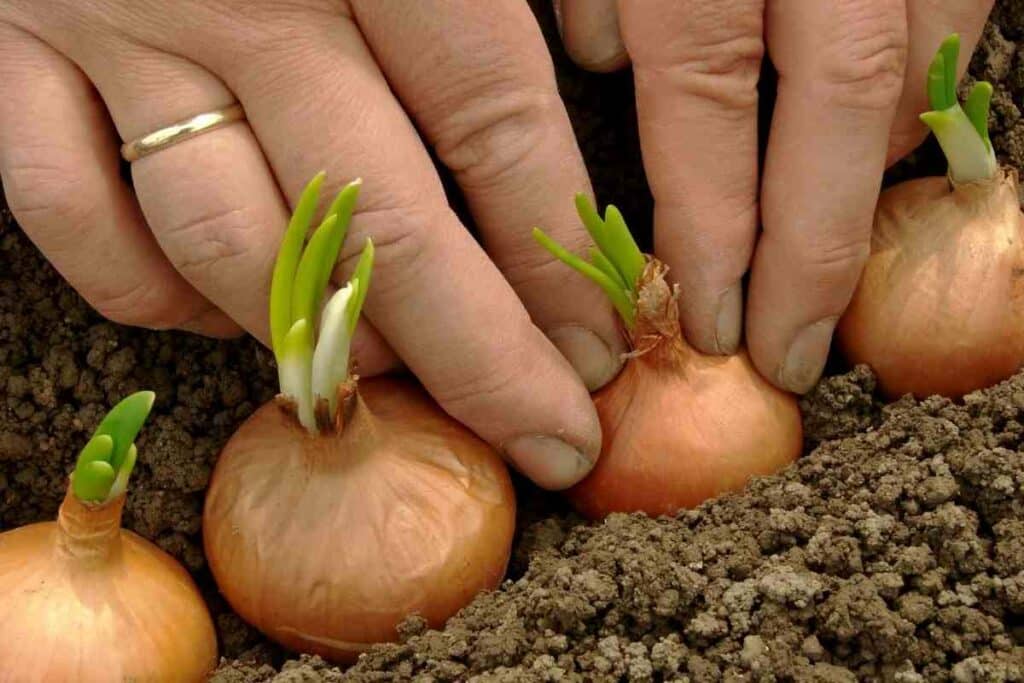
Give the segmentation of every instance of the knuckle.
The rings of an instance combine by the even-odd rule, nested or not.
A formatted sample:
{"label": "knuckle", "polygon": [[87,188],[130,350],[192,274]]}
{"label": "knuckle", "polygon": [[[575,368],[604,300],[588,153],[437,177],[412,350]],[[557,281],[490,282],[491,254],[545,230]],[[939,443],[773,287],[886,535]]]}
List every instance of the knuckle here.
{"label": "knuckle", "polygon": [[759,39],[737,39],[733,45],[725,46],[718,52],[710,52],[698,58],[660,67],[637,67],[635,71],[638,82],[657,79],[661,84],[668,84],[671,89],[680,93],[718,104],[727,110],[748,110],[757,106],[758,100],[757,85],[764,46]]}
{"label": "knuckle", "polygon": [[494,78],[464,90],[459,103],[443,116],[436,127],[435,148],[440,160],[457,175],[463,184],[471,186],[484,186],[500,181],[512,170],[517,168],[537,150],[556,139],[561,123],[561,102],[553,89],[517,83],[514,79]]}
{"label": "knuckle", "polygon": [[905,19],[899,12],[901,3],[860,0],[842,3],[841,15],[835,26],[843,28],[829,44],[819,62],[820,80],[828,90],[827,97],[832,103],[851,109],[883,110],[895,107],[902,93],[908,50]]}
{"label": "knuckle", "polygon": [[432,228],[454,220],[449,210],[441,208],[433,209],[411,205],[382,208],[367,208],[356,212],[355,216],[359,224],[360,239],[345,240],[352,243],[346,247],[342,265],[347,273],[352,270],[362,250],[366,236],[372,237],[374,245],[374,278],[371,296],[385,298],[402,297],[410,284],[423,282],[430,276],[423,272],[433,259],[435,242],[430,236]]}
{"label": "knuckle", "polygon": [[663,40],[652,41],[643,36],[639,45],[631,45],[637,80],[657,79],[660,87],[668,86],[683,93],[721,104],[728,109],[748,109],[757,105],[757,84],[764,52],[762,4],[761,0],[729,0],[717,3],[683,3],[670,13],[670,20],[657,30],[667,32]]}
{"label": "knuckle", "polygon": [[50,150],[33,149],[23,151],[35,160],[22,162],[17,160],[8,163],[3,170],[3,182],[9,208],[16,219],[23,224],[39,225],[48,229],[74,228],[98,219],[98,193],[88,192],[80,174],[69,166],[56,163],[47,164],[39,160],[61,157]]}
{"label": "knuckle", "polygon": [[250,254],[254,242],[253,231],[259,229],[262,225],[257,216],[252,215],[251,210],[241,207],[230,207],[197,214],[180,223],[158,229],[158,235],[179,272],[187,279],[206,276],[210,271],[232,268],[233,263]]}

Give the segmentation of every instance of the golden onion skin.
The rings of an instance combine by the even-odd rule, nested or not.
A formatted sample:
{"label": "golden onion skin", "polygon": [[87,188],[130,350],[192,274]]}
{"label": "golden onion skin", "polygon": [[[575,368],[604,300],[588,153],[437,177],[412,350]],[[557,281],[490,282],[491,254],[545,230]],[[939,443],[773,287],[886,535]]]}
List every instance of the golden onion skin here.
{"label": "golden onion skin", "polygon": [[664,280],[665,267],[653,259],[645,271],[639,293],[637,325],[631,336],[635,353],[617,378],[593,396],[604,438],[601,456],[590,475],[567,492],[576,509],[593,520],[602,518],[613,512],[643,512],[651,516],[677,513],[721,494],[742,489],[752,476],[773,474],[798,458],[802,448],[802,421],[795,397],[772,386],[759,375],[744,351],[730,357],[705,356],[686,344],[679,329],[677,302]]}
{"label": "golden onion skin", "polygon": [[220,455],[207,496],[204,514],[204,542],[208,561],[221,592],[241,617],[272,639],[293,650],[317,654],[336,662],[349,662],[374,643],[396,640],[398,623],[411,614],[420,614],[433,628],[441,625],[483,590],[496,588],[505,574],[515,525],[515,496],[505,464],[489,446],[440,410],[418,386],[401,380],[381,378],[360,382],[357,405],[341,433],[312,437],[275,402],[264,405],[237,431]]}
{"label": "golden onion skin", "polygon": [[98,507],[83,505],[69,489],[57,521],[32,524],[0,534],[0,681],[60,683],[106,683],[110,681],[196,682],[204,680],[217,664],[216,637],[212,620],[199,592],[186,571],[164,551],[134,533],[119,528],[125,496]]}
{"label": "golden onion skin", "polygon": [[921,398],[935,394],[955,398],[1013,376],[1024,361],[1024,219],[1019,206],[1016,171],[1004,169],[992,180],[956,185],[951,192],[948,179],[935,176],[906,182],[882,192],[875,215],[871,254],[853,299],[837,328],[837,341],[851,362],[868,364],[876,373],[881,391],[891,399],[910,393]]}

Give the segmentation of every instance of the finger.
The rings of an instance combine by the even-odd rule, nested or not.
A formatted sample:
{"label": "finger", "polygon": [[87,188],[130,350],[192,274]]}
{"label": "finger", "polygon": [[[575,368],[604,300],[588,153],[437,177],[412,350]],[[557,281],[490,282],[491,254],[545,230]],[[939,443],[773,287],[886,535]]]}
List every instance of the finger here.
{"label": "finger", "polygon": [[763,232],[754,258],[748,315],[748,342],[752,358],[763,375],[783,388],[802,393],[813,387],[823,369],[836,321],[849,302],[868,253],[872,218],[884,167],[888,135],[903,82],[906,51],[906,21],[903,0],[833,0],[817,3],[777,0],[768,4],[766,35],[770,54],[779,73],[778,96],[769,138],[762,191]]}
{"label": "finger", "polygon": [[[348,269],[368,235],[377,243],[374,282],[365,305],[368,316],[444,409],[499,448],[532,480],[549,489],[567,487],[587,474],[600,448],[600,429],[588,393],[567,362],[534,325],[511,288],[447,206],[443,188],[413,126],[393,96],[355,25],[346,18],[299,14],[283,19],[279,12],[252,13],[253,24],[203,22],[207,34],[198,40],[188,33],[175,37],[186,42],[197,59],[222,76],[245,104],[249,119],[284,190],[293,203],[315,169],[326,168],[328,177],[340,181],[361,175],[365,180],[345,253]],[[309,93],[317,93],[317,107],[309,106]],[[295,25],[317,27],[297,34]],[[234,50],[217,47],[235,41]],[[241,47],[247,58],[237,58]]]}
{"label": "finger", "polygon": [[645,169],[655,202],[655,249],[681,287],[680,308],[682,325],[688,340],[704,353],[731,354],[738,349],[742,332],[743,304],[741,279],[749,266],[757,227],[757,84],[763,50],[762,35],[763,0],[711,3],[695,1],[661,0],[640,3],[620,2],[622,32],[633,61],[640,134]]}
{"label": "finger", "polygon": [[629,64],[629,57],[619,31],[617,0],[552,0],[556,19],[567,55],[580,67],[595,72],[612,72]]}
{"label": "finger", "polygon": [[119,174],[117,145],[106,113],[84,75],[71,63],[36,37],[0,22],[0,174],[9,206],[24,230],[66,280],[100,313],[115,322],[158,329],[182,328],[221,338],[241,332],[237,325],[189,285],[166,260],[149,231],[135,201]]}
{"label": "finger", "polygon": [[891,165],[913,150],[926,138],[928,132],[918,115],[930,109],[925,87],[927,70],[941,42],[952,33],[959,33],[961,38],[961,51],[957,74],[962,77],[966,71],[974,49],[980,39],[987,18],[994,4],[994,0],[953,0],[937,3],[932,0],[908,0],[907,6],[909,42],[905,83],[890,137],[887,164]]}
{"label": "finger", "polygon": [[[269,281],[280,238],[290,215],[252,132],[244,122],[238,122],[158,151],[132,163],[132,174],[138,199],[161,247],[180,274],[264,343],[268,343],[268,313]],[[105,99],[123,139],[130,140],[199,113],[211,111],[230,104],[235,98],[218,79],[193,63],[156,50],[115,40],[98,52],[84,46],[76,55]],[[354,340],[354,358],[366,376],[386,371],[397,365],[397,359],[365,325]]]}
{"label": "finger", "polygon": [[573,195],[590,190],[589,179],[555,82],[550,58],[535,20],[527,5],[517,0],[491,2],[430,0],[411,4],[370,0],[352,3],[357,21],[386,77],[440,158],[454,173],[481,231],[486,248],[531,314],[533,321],[558,345],[591,390],[599,388],[616,376],[627,348],[614,310],[601,290],[560,263],[532,239],[531,226],[542,226],[569,247],[583,252],[590,241],[574,209]]}

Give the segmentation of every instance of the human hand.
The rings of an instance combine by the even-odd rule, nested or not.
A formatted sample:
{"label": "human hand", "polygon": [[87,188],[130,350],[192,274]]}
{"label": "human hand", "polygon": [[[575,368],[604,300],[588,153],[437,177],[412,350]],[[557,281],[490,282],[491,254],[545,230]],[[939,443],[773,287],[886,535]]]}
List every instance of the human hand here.
{"label": "human hand", "polygon": [[[374,281],[352,351],[362,376],[394,368],[400,357],[446,410],[497,447],[526,475],[547,488],[564,488],[586,475],[600,449],[600,428],[585,384],[596,388],[616,374],[625,345],[603,292],[554,262],[531,238],[530,227],[544,224],[562,243],[581,248],[588,240],[574,212],[572,196],[590,185],[554,81],[550,58],[530,9],[524,2],[333,0],[182,0],[172,3],[125,0],[9,0],[0,5],[0,171],[10,208],[24,229],[67,280],[102,314],[120,323],[228,336],[246,330],[268,341],[267,298],[272,265],[288,216],[307,180],[324,168],[332,190],[360,175],[365,181],[336,281],[346,278],[367,235],[377,243]],[[242,103],[247,119],[205,133],[132,162],[133,192],[119,174],[118,146],[183,119],[237,102]],[[485,254],[449,208],[426,145],[453,171],[483,235]]]}
{"label": "human hand", "polygon": [[[800,393],[809,390],[821,375],[836,322],[848,304],[870,249],[870,233],[883,170],[922,143],[928,131],[916,117],[928,108],[924,75],[937,47],[950,32],[960,32],[964,48],[960,66],[961,76],[995,0],[621,0],[554,0],[567,53],[580,65],[598,71],[614,70],[632,61],[644,164],[655,201],[655,249],[681,287],[680,312],[686,338],[704,353],[729,354],[739,347],[744,316],[741,277],[751,268],[746,317],[746,344],[759,371],[777,386]],[[760,186],[758,177],[757,84],[765,49],[778,72],[778,91]]]}

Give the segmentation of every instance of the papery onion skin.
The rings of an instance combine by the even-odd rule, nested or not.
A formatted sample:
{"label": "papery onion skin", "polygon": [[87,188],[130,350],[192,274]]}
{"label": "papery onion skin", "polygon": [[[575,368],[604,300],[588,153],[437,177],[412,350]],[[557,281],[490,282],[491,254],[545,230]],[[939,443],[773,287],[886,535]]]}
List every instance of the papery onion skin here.
{"label": "papery onion skin", "polygon": [[280,405],[266,403],[237,431],[220,455],[207,496],[204,514],[204,540],[208,561],[222,593],[239,615],[271,638],[294,650],[317,654],[336,662],[349,662],[374,643],[396,640],[398,623],[411,614],[419,614],[433,627],[439,626],[481,591],[496,588],[505,574],[515,525],[515,496],[505,464],[489,446],[440,410],[416,385],[402,380],[382,378],[359,382],[359,401],[340,435],[309,436]]}
{"label": "papery onion skin", "polygon": [[628,361],[618,378],[593,396],[604,436],[602,453],[591,474],[567,492],[576,509],[591,519],[600,519],[613,512],[642,512],[652,516],[672,514],[722,494],[743,488],[752,476],[773,474],[796,460],[802,449],[802,426],[800,412],[795,397],[772,386],[757,373],[745,352],[728,357],[705,356],[686,344],[679,330],[676,301],[664,281],[664,267],[653,259],[645,271],[639,294],[637,326],[631,337],[639,353]]}
{"label": "papery onion skin", "polygon": [[112,681],[198,682],[204,680],[217,664],[216,634],[204,601],[186,571],[171,556],[141,537],[120,527],[124,495],[101,506],[86,506],[69,490],[61,508],[59,521],[31,524],[0,534],[0,681],[63,683],[105,683]]}
{"label": "papery onion skin", "polygon": [[947,178],[932,177],[903,182],[882,193],[875,216],[871,255],[850,305],[837,328],[837,341],[851,362],[868,364],[875,371],[882,393],[892,399],[909,393],[921,398],[936,394],[953,398],[992,385],[1015,374],[1024,361],[1024,219],[1019,206],[1016,171],[1003,168],[994,179],[956,185],[951,192]]}

